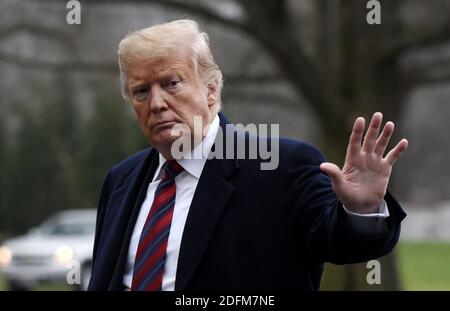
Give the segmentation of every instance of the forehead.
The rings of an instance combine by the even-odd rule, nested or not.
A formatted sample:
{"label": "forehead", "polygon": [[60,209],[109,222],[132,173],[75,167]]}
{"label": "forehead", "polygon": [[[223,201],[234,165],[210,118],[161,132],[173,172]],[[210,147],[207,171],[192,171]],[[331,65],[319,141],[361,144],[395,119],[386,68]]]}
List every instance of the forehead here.
{"label": "forehead", "polygon": [[145,80],[154,80],[162,78],[167,75],[176,74],[186,77],[192,77],[195,73],[195,68],[192,56],[188,53],[181,51],[169,53],[162,56],[157,56],[145,59],[136,60],[127,66],[128,83]]}

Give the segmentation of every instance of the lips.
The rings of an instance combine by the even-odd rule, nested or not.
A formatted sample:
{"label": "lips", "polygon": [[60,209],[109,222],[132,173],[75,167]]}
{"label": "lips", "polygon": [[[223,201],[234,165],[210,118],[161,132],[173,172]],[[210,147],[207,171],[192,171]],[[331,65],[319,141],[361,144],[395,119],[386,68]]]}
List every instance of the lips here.
{"label": "lips", "polygon": [[168,128],[172,128],[177,122],[173,121],[159,121],[161,122],[157,122],[153,127],[153,130],[160,130]]}

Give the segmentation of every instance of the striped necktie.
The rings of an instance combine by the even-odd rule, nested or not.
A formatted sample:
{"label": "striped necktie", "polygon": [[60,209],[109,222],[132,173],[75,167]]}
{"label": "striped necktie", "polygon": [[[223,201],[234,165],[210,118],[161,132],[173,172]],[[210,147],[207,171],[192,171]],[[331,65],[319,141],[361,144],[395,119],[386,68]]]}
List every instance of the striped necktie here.
{"label": "striped necktie", "polygon": [[175,177],[184,170],[175,160],[165,162],[162,168],[163,176],[155,192],[153,203],[149,212],[141,234],[135,258],[131,290],[144,291],[156,291],[161,290],[165,259],[168,240],[175,202],[176,190]]}

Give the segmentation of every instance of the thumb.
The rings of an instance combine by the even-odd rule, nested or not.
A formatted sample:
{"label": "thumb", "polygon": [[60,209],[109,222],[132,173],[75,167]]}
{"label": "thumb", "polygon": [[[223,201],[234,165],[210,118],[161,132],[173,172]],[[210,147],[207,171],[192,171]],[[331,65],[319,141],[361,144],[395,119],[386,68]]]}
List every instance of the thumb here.
{"label": "thumb", "polygon": [[337,187],[338,186],[342,183],[343,179],[343,175],[340,168],[336,165],[332,163],[327,162],[323,162],[320,166],[321,171],[328,175],[331,179],[333,184],[333,186]]}

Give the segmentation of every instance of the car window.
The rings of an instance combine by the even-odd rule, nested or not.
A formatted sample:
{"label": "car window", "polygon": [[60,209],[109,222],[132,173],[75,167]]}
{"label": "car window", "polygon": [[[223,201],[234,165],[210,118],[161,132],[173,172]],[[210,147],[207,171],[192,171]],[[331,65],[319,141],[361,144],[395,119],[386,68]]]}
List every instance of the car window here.
{"label": "car window", "polygon": [[56,224],[47,229],[47,234],[50,235],[82,235],[94,233],[95,225],[96,224],[82,223],[74,223],[70,224]]}
{"label": "car window", "polygon": [[71,236],[82,235],[93,234],[95,230],[95,222],[91,221],[81,222],[63,222],[56,220],[51,220],[46,222],[41,226],[39,228],[39,233],[47,235],[58,236]]}

